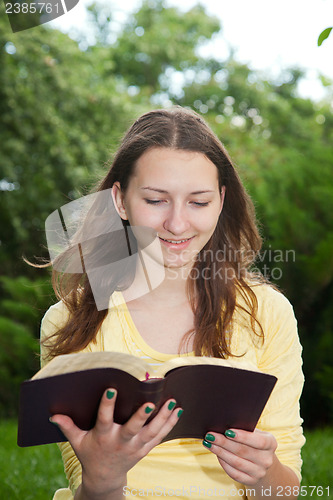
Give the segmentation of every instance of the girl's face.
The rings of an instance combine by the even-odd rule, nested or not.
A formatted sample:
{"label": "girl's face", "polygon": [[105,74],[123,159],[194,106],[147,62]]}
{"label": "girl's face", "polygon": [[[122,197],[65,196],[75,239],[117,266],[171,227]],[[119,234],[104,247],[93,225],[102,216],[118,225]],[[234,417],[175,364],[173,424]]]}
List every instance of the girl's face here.
{"label": "girl's face", "polygon": [[187,266],[192,267],[195,257],[206,244],[214,232],[220,214],[223,206],[225,188],[219,189],[217,168],[210,160],[201,153],[163,148],[152,148],[143,154],[138,161],[125,193],[121,192],[120,184],[116,182],[112,190],[116,207],[120,216],[125,220],[129,220],[131,226],[148,226],[156,232],[160,241],[165,267],[180,267]]}

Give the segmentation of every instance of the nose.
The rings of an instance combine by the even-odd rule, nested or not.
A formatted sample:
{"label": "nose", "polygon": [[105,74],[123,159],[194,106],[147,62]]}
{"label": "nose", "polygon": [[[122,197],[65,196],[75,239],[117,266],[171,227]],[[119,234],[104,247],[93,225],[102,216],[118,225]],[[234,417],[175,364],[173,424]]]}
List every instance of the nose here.
{"label": "nose", "polygon": [[185,209],[181,207],[171,207],[163,224],[163,228],[174,235],[183,235],[189,229],[191,225]]}

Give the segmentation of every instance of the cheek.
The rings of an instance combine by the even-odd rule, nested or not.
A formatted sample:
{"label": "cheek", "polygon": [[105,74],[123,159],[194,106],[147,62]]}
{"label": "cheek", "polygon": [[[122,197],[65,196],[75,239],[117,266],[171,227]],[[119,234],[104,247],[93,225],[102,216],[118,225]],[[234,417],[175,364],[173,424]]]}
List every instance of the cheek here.
{"label": "cheek", "polygon": [[197,229],[204,233],[210,233],[214,232],[215,229],[218,222],[220,213],[216,210],[215,210],[210,211],[205,213],[199,214],[194,218],[194,223]]}
{"label": "cheek", "polygon": [[140,204],[132,207],[131,216],[132,225],[137,225],[155,228],[160,224],[163,219],[162,211],[158,211],[154,206],[153,208],[145,204],[143,205]]}

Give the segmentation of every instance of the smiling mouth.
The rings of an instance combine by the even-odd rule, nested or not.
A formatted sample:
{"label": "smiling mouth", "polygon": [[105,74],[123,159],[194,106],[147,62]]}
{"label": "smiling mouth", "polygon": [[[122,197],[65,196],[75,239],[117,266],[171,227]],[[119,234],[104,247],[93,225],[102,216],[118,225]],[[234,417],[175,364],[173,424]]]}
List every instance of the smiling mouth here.
{"label": "smiling mouth", "polygon": [[193,237],[180,240],[178,240],[166,239],[159,236],[160,239],[167,242],[174,244],[180,244],[188,241],[192,239]]}

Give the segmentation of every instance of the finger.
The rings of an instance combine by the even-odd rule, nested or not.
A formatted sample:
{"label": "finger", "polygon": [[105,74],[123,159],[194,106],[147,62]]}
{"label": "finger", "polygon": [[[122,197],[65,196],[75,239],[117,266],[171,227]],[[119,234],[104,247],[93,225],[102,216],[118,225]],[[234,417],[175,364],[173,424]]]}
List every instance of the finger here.
{"label": "finger", "polygon": [[250,447],[237,441],[237,434],[233,433],[226,436],[222,434],[210,432],[205,435],[205,437],[203,441],[203,445],[218,456],[222,458],[222,451],[224,450],[246,459],[250,459],[257,451]]}
{"label": "finger", "polygon": [[218,457],[218,460],[220,464],[229,477],[238,482],[247,486],[254,485],[257,480],[258,479],[254,476],[256,475],[251,475],[247,473],[232,466],[229,462]]}
{"label": "finger", "polygon": [[76,426],[71,418],[65,415],[56,414],[52,416],[49,420],[60,429],[71,444],[74,449],[80,442],[82,438],[86,433],[88,431],[84,431]]}
{"label": "finger", "polygon": [[231,477],[235,480],[240,481],[240,480],[248,482],[252,478],[261,476],[262,467],[257,463],[238,454],[236,454],[225,448],[204,440],[203,442],[204,446],[217,456],[220,463],[224,469],[227,473]]}
{"label": "finger", "polygon": [[100,434],[104,434],[110,431],[113,424],[114,411],[115,403],[117,395],[117,391],[113,388],[108,388],[104,393],[101,399],[99,407],[96,421],[95,426],[95,431]]}
{"label": "finger", "polygon": [[151,440],[154,446],[164,438],[171,430],[175,426],[179,419],[183,411],[181,408],[175,408],[176,404],[175,400],[171,399],[166,402],[161,408],[157,414],[149,424],[143,428],[140,434],[140,439],[141,437],[143,443],[149,443]]}
{"label": "finger", "polygon": [[276,449],[277,443],[273,435],[267,432],[256,429],[252,432],[246,431],[239,429],[228,429],[225,434],[229,441],[244,445],[259,450],[267,450]]}
{"label": "finger", "polygon": [[121,426],[120,431],[120,435],[123,440],[128,441],[130,440],[138,434],[155,408],[155,405],[152,403],[146,403],[139,408],[131,417],[126,423]]}
{"label": "finger", "polygon": [[[237,438],[229,433],[229,438],[217,433],[207,433],[203,445],[215,454],[225,471],[230,475],[232,470],[232,478],[238,481],[245,473],[247,482],[251,478],[261,478],[271,466],[273,462],[274,448],[264,449],[259,449],[233,440]],[[259,442],[262,437],[268,437],[260,435],[265,433],[258,432],[257,438]],[[275,439],[272,435],[273,442]],[[261,442],[265,445],[265,441]]]}
{"label": "finger", "polygon": [[277,446],[276,440],[272,434],[255,429],[254,433],[237,429],[228,429],[223,436],[223,434],[208,432],[205,437],[205,442],[213,443],[217,446],[227,449],[233,453],[244,457],[245,458],[251,458],[251,456],[259,451],[265,452],[266,451],[275,451]]}

